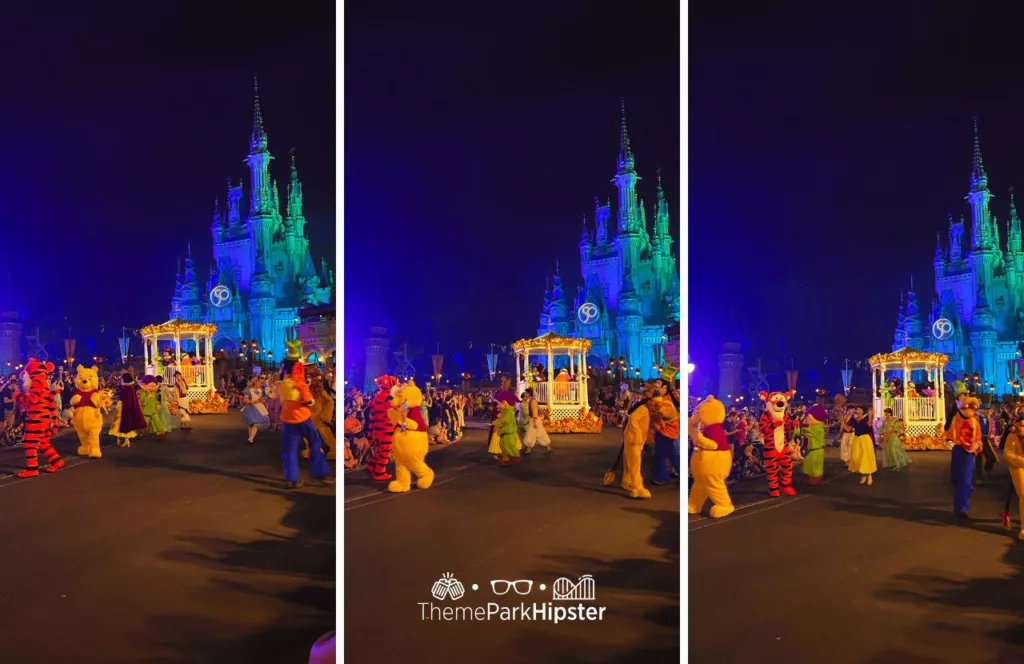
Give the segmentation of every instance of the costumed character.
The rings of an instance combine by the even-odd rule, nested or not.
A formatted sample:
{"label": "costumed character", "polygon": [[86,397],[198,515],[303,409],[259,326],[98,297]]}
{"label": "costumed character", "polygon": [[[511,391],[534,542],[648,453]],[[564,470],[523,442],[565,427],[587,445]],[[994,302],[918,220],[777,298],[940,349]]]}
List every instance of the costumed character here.
{"label": "costumed character", "polygon": [[80,445],[77,450],[78,455],[93,458],[101,458],[100,435],[103,423],[103,414],[110,408],[112,401],[109,395],[98,388],[98,368],[87,368],[79,365],[74,379],[75,389],[70,403],[74,408],[72,423],[78,437]]}
{"label": "costumed character", "polygon": [[[524,393],[526,400],[520,404],[520,433],[525,428],[525,434],[519,433],[522,437],[522,443],[524,447],[523,454],[531,454],[535,444],[540,444],[548,455],[552,450],[550,438],[543,424],[543,420],[540,414],[539,403],[535,397],[533,388],[528,388]],[[523,411],[526,415],[524,428]]]}
{"label": "costumed character", "polygon": [[731,471],[732,465],[732,453],[723,428],[726,412],[724,404],[710,396],[700,404],[689,419],[688,433],[694,444],[695,448],[690,460],[690,467],[693,481],[688,500],[688,514],[699,514],[708,498],[713,502],[710,512],[711,518],[719,518],[727,516],[735,511],[725,482]]}
{"label": "costumed character", "polygon": [[799,414],[793,418],[794,426],[791,439],[789,440],[788,445],[791,461],[794,465],[800,463],[804,460],[801,448],[801,440],[804,434],[800,416]]}
{"label": "costumed character", "polygon": [[679,447],[680,427],[679,403],[672,387],[679,369],[669,363],[663,370],[659,379],[655,379],[655,392],[648,406],[651,416],[651,425],[654,430],[654,465],[651,475],[651,483],[657,486],[669,483],[673,474],[680,473],[680,452]]}
{"label": "costumed character", "polygon": [[854,413],[854,409],[848,406],[841,416],[840,425],[841,432],[840,441],[840,457],[841,461],[844,465],[849,466],[850,458],[850,454],[853,438],[853,429],[850,422]]}
{"label": "costumed character", "polygon": [[644,487],[642,472],[642,453],[645,445],[654,445],[653,430],[650,425],[650,412],[646,405],[655,394],[656,388],[652,380],[644,387],[644,398],[634,403],[626,413],[626,424],[623,431],[623,440],[615,463],[605,474],[603,480],[604,486],[610,486],[614,483],[617,469],[621,461],[623,469],[621,488],[628,492],[631,498],[644,499],[652,498],[650,491]]}
{"label": "costumed character", "polygon": [[280,427],[281,421],[280,417],[281,413],[281,403],[278,392],[278,386],[276,378],[272,376],[264,386],[265,405],[268,412],[268,416],[271,431],[277,431]]}
{"label": "costumed character", "polygon": [[265,405],[261,378],[257,374],[252,379],[242,394],[244,405],[241,411],[241,417],[248,430],[248,443],[253,444],[258,428],[269,424],[269,414]]}
{"label": "costumed character", "polygon": [[301,340],[286,341],[286,356],[281,368],[282,381],[278,391],[282,402],[282,457],[286,486],[290,488],[300,488],[303,484],[299,477],[298,456],[299,445],[304,437],[309,443],[311,466],[310,474],[314,480],[326,485],[334,484],[330,467],[322,451],[322,442],[316,429],[312,424],[310,407],[315,404],[305,376],[305,368],[302,362],[302,349]]}
{"label": "costumed character", "polygon": [[767,405],[759,421],[759,428],[764,437],[764,449],[763,456],[770,497],[778,497],[781,492],[793,497],[797,492],[792,486],[792,464],[790,455],[786,451],[786,434],[793,429],[794,424],[787,411],[789,400],[793,395],[793,391],[769,393],[761,390],[759,397]]}
{"label": "costumed character", "polygon": [[810,485],[821,485],[824,472],[825,442],[825,424],[828,419],[828,414],[824,407],[819,404],[815,404],[807,411],[803,428],[807,443],[807,453],[801,468],[804,474],[808,476]]}
{"label": "costumed character", "polygon": [[[387,415],[395,427],[392,442],[392,451],[395,467],[395,479],[388,484],[387,491],[397,493],[410,491],[411,487],[411,475],[415,474],[417,478],[416,484],[419,489],[428,489],[434,481],[434,471],[424,462],[429,446],[426,422],[423,418],[420,409],[424,395],[411,379],[407,383],[396,385],[392,390],[392,399]],[[514,417],[512,423],[514,428]]]}
{"label": "costumed character", "polygon": [[374,453],[367,464],[366,469],[372,479],[378,481],[387,481],[392,479],[392,475],[387,472],[387,466],[391,458],[395,427],[388,415],[391,398],[391,391],[398,383],[397,377],[390,375],[383,375],[375,379],[378,390],[374,397],[369,410],[369,431],[370,443],[374,449]]}
{"label": "costumed character", "polygon": [[877,461],[873,435],[873,410],[869,409],[866,414],[862,406],[857,406],[851,422],[854,436],[851,446],[850,462],[848,468],[851,473],[862,474],[860,484],[873,485],[873,475],[877,470]]}
{"label": "costumed character", "polygon": [[960,518],[969,518],[969,505],[973,487],[973,477],[975,457],[982,449],[981,428],[976,416],[980,405],[978,398],[967,394],[962,394],[957,397],[955,412],[945,432],[945,440],[952,446],[951,459],[951,477],[954,487],[954,513]]}
{"label": "costumed character", "polygon": [[181,430],[187,431],[192,429],[190,414],[190,398],[188,392],[188,384],[179,370],[174,372],[174,386],[177,392],[176,396],[179,406],[179,416],[181,419]]}
{"label": "costumed character", "polygon": [[[110,435],[114,436],[119,446],[130,447],[131,440],[147,427],[138,396],[137,385],[133,374],[129,372],[123,372],[121,378],[121,383],[118,402],[115,411],[114,419],[109,430]],[[79,385],[84,367],[79,366],[76,381],[76,389],[83,390]],[[93,379],[98,379],[94,374]],[[89,378],[88,373],[85,378]],[[73,398],[71,403],[75,403]]]}
{"label": "costumed character", "polygon": [[170,431],[174,430],[174,422],[169,407],[169,400],[167,395],[170,391],[168,387],[164,382],[164,377],[161,375],[156,376],[157,384],[157,389],[156,394],[158,402],[158,414],[164,426],[165,430]]}
{"label": "costumed character", "polygon": [[886,408],[884,411],[880,435],[882,442],[882,466],[897,472],[907,466],[911,461],[902,444],[906,428],[903,420],[894,417],[892,409]]}
{"label": "costumed character", "polygon": [[353,452],[352,445],[356,446],[360,453],[360,458],[368,443],[359,443],[360,440],[365,441],[365,438],[356,438],[363,430],[363,424],[358,418],[354,410],[347,415],[343,421],[344,433],[344,464],[347,470],[354,468],[358,465],[359,460]]}
{"label": "costumed character", "polygon": [[23,439],[26,461],[25,469],[16,474],[20,479],[38,476],[39,472],[38,456],[41,452],[49,464],[45,471],[53,473],[64,467],[64,462],[50,442],[53,415],[52,411],[53,405],[49,378],[54,368],[52,364],[40,362],[30,357],[21,374],[23,396],[22,403],[26,411]]}
{"label": "costumed character", "polygon": [[140,390],[138,394],[139,402],[145,423],[145,429],[140,439],[152,434],[159,439],[163,439],[166,435],[166,430],[159,413],[159,403],[157,392],[159,385],[155,376],[144,376],[140,381]]}
{"label": "costumed character", "polygon": [[555,384],[554,388],[556,396],[563,401],[567,400],[569,392],[569,387],[570,377],[567,369],[563,367],[555,378]]}
{"label": "costumed character", "polygon": [[990,475],[994,467],[998,462],[998,457],[993,443],[994,433],[990,410],[992,394],[983,394],[979,396],[980,404],[978,419],[981,431],[982,449],[975,459],[974,481],[977,487],[985,484],[985,477]]}
{"label": "costumed character", "polygon": [[[498,415],[493,424],[493,431],[489,452],[497,456],[498,463],[503,466],[517,465],[521,462],[520,451],[522,445],[518,435],[518,430],[516,422],[515,406],[517,399],[513,393],[507,390],[502,390],[494,395]],[[497,441],[497,451],[495,452],[494,442]]]}
{"label": "costumed character", "polygon": [[918,393],[916,387],[914,383],[908,381],[906,384],[906,394],[907,398],[918,398]]}
{"label": "costumed character", "polygon": [[1010,528],[1010,521],[1009,506],[1015,493],[1018,501],[1019,516],[1021,520],[1021,529],[1017,538],[1024,540],[1024,418],[1014,421],[1011,432],[1007,436],[1004,448],[1004,457],[1009,468],[1011,482],[1003,516],[1004,527]]}
{"label": "costumed character", "polygon": [[326,448],[326,458],[333,461],[336,457],[336,441],[334,433],[331,427],[335,405],[334,399],[327,393],[321,376],[316,375],[309,385],[315,403],[311,407],[311,421],[318,432]]}

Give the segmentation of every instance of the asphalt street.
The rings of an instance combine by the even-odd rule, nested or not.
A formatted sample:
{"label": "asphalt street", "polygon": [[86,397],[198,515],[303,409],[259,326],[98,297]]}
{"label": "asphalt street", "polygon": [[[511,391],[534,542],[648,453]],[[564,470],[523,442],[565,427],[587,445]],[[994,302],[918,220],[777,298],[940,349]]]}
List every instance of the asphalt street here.
{"label": "asphalt street", "polygon": [[[367,664],[410,658],[422,664],[476,662],[502,664],[582,662],[679,662],[680,496],[678,483],[652,489],[654,497],[647,501],[630,500],[620,489],[602,487],[602,475],[617,453],[621,429],[608,429],[601,435],[552,436],[555,451],[549,455],[534,454],[515,467],[501,468],[486,454],[485,431],[471,430],[458,444],[432,449],[426,461],[437,473],[433,488],[391,495],[361,472],[346,477],[344,505],[344,615],[346,659]],[[562,577],[576,587],[584,574],[593,576],[594,601],[555,600],[553,585]],[[600,620],[544,620],[555,608],[606,607]],[[447,573],[463,587],[461,597],[431,597],[436,584]],[[512,591],[491,581],[522,581]],[[539,619],[533,605],[547,606]],[[533,619],[523,619],[522,604]]]}
{"label": "asphalt street", "polygon": [[138,441],[129,449],[116,448],[111,438],[102,438],[104,459],[88,460],[75,457],[77,437],[65,433],[53,441],[69,465],[58,473],[25,480],[10,476],[22,467],[22,449],[0,449],[0,632],[0,661],[21,664],[74,664],[259,663],[306,663],[311,643],[335,625],[335,488],[316,487],[287,492],[283,487],[279,455],[279,434],[261,433],[250,447],[237,412],[222,416],[196,416],[194,432],[174,432],[163,440]]}
{"label": "asphalt street", "polygon": [[763,477],[729,486],[739,510],[721,521],[691,515],[688,526],[688,637],[690,662],[827,662],[835,664],[1007,664],[1024,662],[1024,542],[1017,539],[1020,522],[1015,501],[1012,507],[1013,530],[1004,530],[1000,521],[1008,484],[1005,467],[997,465],[994,478],[974,492],[970,524],[954,521],[947,452],[911,452],[912,466],[896,474],[882,469],[868,487],[836,463],[837,451],[828,450],[825,485],[811,488],[797,471],[798,496],[769,499]]}

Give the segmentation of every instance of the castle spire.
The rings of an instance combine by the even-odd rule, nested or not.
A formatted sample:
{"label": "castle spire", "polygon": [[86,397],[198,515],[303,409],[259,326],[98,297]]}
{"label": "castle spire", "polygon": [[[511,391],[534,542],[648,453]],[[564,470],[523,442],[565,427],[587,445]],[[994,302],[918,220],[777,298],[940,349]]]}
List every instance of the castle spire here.
{"label": "castle spire", "polygon": [[937,242],[935,252],[935,258],[941,260],[942,256],[941,237],[941,232],[937,230]]}
{"label": "castle spire", "polygon": [[987,174],[984,168],[983,159],[980,145],[980,141],[978,127],[978,118],[974,115],[973,120],[974,143],[973,141],[973,159],[971,181],[972,191],[979,191],[987,188]]}
{"label": "castle spire", "polygon": [[287,217],[297,219],[302,217],[303,198],[301,181],[299,180],[295,158],[295,147],[290,149],[290,177],[287,192],[288,201],[287,210]]}
{"label": "castle spire", "polygon": [[251,140],[251,150],[253,153],[266,151],[267,143],[267,136],[265,131],[259,99],[258,80],[255,74],[253,76],[254,92],[253,125]]}
{"label": "castle spire", "polygon": [[620,96],[621,123],[620,130],[620,150],[618,159],[619,173],[632,172],[634,164],[634,157],[632,153],[626,120],[625,101],[624,96]]}
{"label": "castle spire", "polygon": [[1011,184],[1009,187],[1009,203],[1010,217],[1013,218],[1017,216],[1015,201],[1015,187]]}

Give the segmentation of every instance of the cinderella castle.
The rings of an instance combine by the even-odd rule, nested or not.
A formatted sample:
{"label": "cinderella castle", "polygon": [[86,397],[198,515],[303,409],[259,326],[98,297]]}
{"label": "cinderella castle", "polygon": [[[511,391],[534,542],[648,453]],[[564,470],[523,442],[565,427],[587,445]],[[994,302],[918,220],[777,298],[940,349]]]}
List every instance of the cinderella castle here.
{"label": "cinderella castle", "polygon": [[1006,391],[1008,381],[1017,379],[1017,363],[1024,338],[1024,254],[1021,223],[1015,204],[1014,191],[1010,187],[1005,245],[1001,238],[997,218],[991,213],[990,204],[994,197],[989,188],[975,119],[973,165],[970,180],[970,190],[966,197],[971,209],[970,239],[965,237],[965,222],[962,216],[956,221],[950,214],[947,246],[938,236],[933,261],[936,296],[925,328],[912,281],[910,291],[901,306],[893,346],[894,351],[907,346],[918,349],[944,353],[950,357],[949,369],[959,375],[977,372],[982,380],[994,385],[998,394]]}
{"label": "cinderella castle", "polygon": [[213,239],[213,261],[205,284],[200,284],[189,248],[184,271],[179,270],[171,303],[170,318],[215,324],[218,329],[214,342],[214,350],[237,350],[242,341],[257,340],[260,348],[274,352],[274,357],[283,357],[289,328],[295,325],[299,308],[327,304],[333,300],[334,276],[322,259],[318,268],[313,259],[305,232],[306,220],[303,214],[303,193],[292,151],[284,217],[281,213],[277,182],[270,177],[269,166],[272,161],[260,106],[257,85],[255,93],[250,151],[246,159],[250,172],[247,213],[243,211],[245,196],[241,179],[236,186],[229,179],[227,189],[227,210],[222,210],[217,200],[210,228]]}
{"label": "cinderella castle", "polygon": [[669,214],[659,171],[655,205],[651,212],[654,227],[649,231],[646,206],[638,197],[636,186],[640,178],[636,172],[627,129],[623,101],[617,170],[613,181],[616,187],[618,207],[613,217],[610,199],[603,202],[595,198],[595,228],[590,230],[585,216],[579,245],[582,283],[578,285],[570,310],[557,264],[553,281],[545,294],[538,334],[553,333],[564,336],[584,337],[592,342],[590,366],[608,366],[623,357],[627,368],[639,369],[643,378],[659,376],[656,366],[665,363],[665,343],[675,337],[680,318],[680,282],[669,229]]}

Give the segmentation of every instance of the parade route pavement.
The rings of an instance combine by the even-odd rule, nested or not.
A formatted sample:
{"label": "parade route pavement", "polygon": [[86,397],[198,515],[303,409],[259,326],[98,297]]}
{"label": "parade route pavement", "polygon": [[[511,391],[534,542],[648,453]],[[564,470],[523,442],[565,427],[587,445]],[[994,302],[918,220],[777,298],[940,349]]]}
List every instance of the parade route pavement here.
{"label": "parade route pavement", "polygon": [[58,473],[25,480],[10,476],[24,466],[21,448],[0,449],[0,629],[0,661],[21,664],[55,664],[275,663],[306,662],[312,642],[335,625],[335,487],[310,487],[290,492],[282,488],[278,434],[260,433],[251,447],[237,412],[194,417],[195,431],[171,433],[166,439],[137,441],[130,449],[117,448],[111,438],[102,438],[104,457],[98,461],[76,458],[77,436],[64,432],[53,442],[69,465]]}
{"label": "parade route pavement", "polygon": [[[612,428],[599,435],[553,435],[553,454],[535,453],[513,468],[498,467],[486,452],[485,431],[469,430],[461,442],[431,451],[426,461],[437,473],[433,488],[389,495],[382,483],[374,483],[362,472],[346,477],[344,506],[345,550],[345,653],[347,660],[376,664],[410,658],[422,663],[485,662],[489,664],[586,662],[621,663],[679,661],[680,497],[678,482],[652,489],[652,500],[631,500],[619,489],[602,487],[603,472],[614,462],[622,431]],[[601,621],[502,620],[501,608],[520,608],[523,603],[564,607],[606,607]],[[563,577],[579,587],[580,576],[593,576],[594,601],[554,601],[554,583]],[[461,585],[464,595],[436,600],[431,591],[446,572]],[[525,581],[499,597],[491,581]],[[467,607],[486,612],[489,603],[500,607],[490,619],[477,620]],[[424,604],[436,607],[436,618],[423,620]],[[461,618],[446,621],[443,608]]]}
{"label": "parade route pavement", "polygon": [[994,478],[973,493],[970,524],[954,523],[948,452],[911,452],[912,466],[898,473],[880,469],[872,486],[859,485],[859,479],[837,464],[837,450],[828,450],[825,485],[811,488],[798,470],[795,474],[798,497],[769,499],[764,477],[729,486],[740,509],[721,521],[690,515],[688,528],[689,602],[689,656],[694,662],[828,662],[832,664],[1007,664],[1024,662],[1024,542],[1018,540],[1019,518],[1014,500],[1012,531],[1003,530],[1000,520],[1008,484],[1005,466],[997,466]]}

